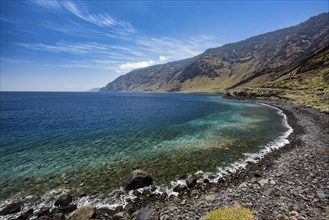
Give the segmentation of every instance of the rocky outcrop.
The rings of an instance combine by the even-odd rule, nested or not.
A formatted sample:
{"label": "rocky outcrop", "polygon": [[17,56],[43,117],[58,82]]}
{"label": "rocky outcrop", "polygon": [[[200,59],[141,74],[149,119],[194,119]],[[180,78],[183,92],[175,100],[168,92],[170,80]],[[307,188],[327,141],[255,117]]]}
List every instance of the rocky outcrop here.
{"label": "rocky outcrop", "polygon": [[66,206],[72,202],[72,196],[70,194],[66,194],[61,196],[55,201],[54,205],[57,206]]}
{"label": "rocky outcrop", "polygon": [[142,170],[138,169],[137,169],[133,171],[127,176],[125,181],[123,185],[125,190],[131,190],[140,188],[151,185],[153,182],[153,178],[146,172]]}
{"label": "rocky outcrop", "polygon": [[12,203],[8,205],[3,209],[0,212],[0,216],[2,215],[6,215],[16,213],[20,211],[21,211],[21,209],[22,203],[20,202],[15,202],[17,203]]}

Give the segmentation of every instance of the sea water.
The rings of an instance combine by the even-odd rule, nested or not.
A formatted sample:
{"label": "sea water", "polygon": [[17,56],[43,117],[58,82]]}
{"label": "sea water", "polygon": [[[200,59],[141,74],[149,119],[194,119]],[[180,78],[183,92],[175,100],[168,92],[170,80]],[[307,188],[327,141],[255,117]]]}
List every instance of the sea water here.
{"label": "sea water", "polygon": [[108,192],[121,186],[126,175],[133,169],[140,168],[150,173],[153,177],[156,185],[167,185],[178,175],[192,174],[198,171],[215,172],[222,167],[226,167],[260,152],[266,152],[266,147],[285,137],[289,128],[286,123],[284,115],[274,108],[268,106],[224,99],[217,95],[194,94],[152,93],[83,93],[47,92],[0,92],[0,190],[1,202],[16,195],[24,196],[28,195],[41,196],[52,190],[63,189],[78,193]]}

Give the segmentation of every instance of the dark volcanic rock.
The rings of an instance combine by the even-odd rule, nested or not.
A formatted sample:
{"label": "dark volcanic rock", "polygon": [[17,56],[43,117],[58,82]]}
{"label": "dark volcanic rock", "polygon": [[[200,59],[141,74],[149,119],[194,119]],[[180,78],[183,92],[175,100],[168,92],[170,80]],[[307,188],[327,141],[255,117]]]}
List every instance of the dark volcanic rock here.
{"label": "dark volcanic rock", "polygon": [[50,209],[50,207],[42,207],[37,213],[37,217],[40,217],[49,213]]}
{"label": "dark volcanic rock", "polygon": [[62,213],[67,214],[72,212],[76,210],[77,209],[77,205],[75,204],[68,204],[70,205],[63,206],[58,209],[62,212]]}
{"label": "dark volcanic rock", "polygon": [[262,177],[262,173],[259,171],[255,171],[254,176],[255,177]]}
{"label": "dark volcanic rock", "polygon": [[83,206],[71,213],[67,218],[69,220],[88,220],[93,217],[96,213],[96,207],[94,206],[89,205],[87,206]]}
{"label": "dark volcanic rock", "polygon": [[137,215],[135,219],[136,220],[157,220],[159,219],[159,215],[156,211],[155,209],[151,209],[143,208],[139,210]]}
{"label": "dark volcanic rock", "polygon": [[193,188],[197,183],[197,179],[192,177],[191,177],[187,179],[186,182],[188,188]]}
{"label": "dark volcanic rock", "polygon": [[22,203],[20,202],[15,202],[17,203],[12,203],[10,204],[0,211],[0,215],[4,215],[13,214],[18,212],[21,211],[21,207]]}
{"label": "dark volcanic rock", "polygon": [[129,190],[136,189],[151,185],[153,181],[153,178],[146,172],[142,170],[138,169],[136,169],[129,174],[126,179],[123,186],[124,186],[125,190]]}
{"label": "dark volcanic rock", "polygon": [[72,202],[72,196],[69,194],[65,194],[67,195],[64,195],[60,197],[55,201],[54,205],[57,206],[65,206]]}
{"label": "dark volcanic rock", "polygon": [[16,220],[26,220],[30,219],[33,215],[33,209],[30,209],[22,215],[17,218]]}
{"label": "dark volcanic rock", "polygon": [[173,190],[175,192],[181,192],[187,190],[187,187],[183,185],[178,185],[174,187]]}

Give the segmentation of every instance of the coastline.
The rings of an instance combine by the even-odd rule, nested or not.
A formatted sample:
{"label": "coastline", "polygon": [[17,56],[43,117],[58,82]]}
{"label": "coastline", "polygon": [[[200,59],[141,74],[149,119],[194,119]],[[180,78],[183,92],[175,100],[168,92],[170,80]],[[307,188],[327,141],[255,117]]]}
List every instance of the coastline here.
{"label": "coastline", "polygon": [[[299,205],[301,208],[291,214],[289,204],[280,211],[274,210],[272,206],[265,207],[266,202],[270,204],[274,202],[270,196],[279,190],[281,176],[273,175],[282,164],[295,162],[291,155],[296,151],[300,153],[308,151],[311,143],[307,139],[310,135],[317,139],[321,134],[324,138],[318,140],[322,143],[322,148],[316,148],[317,151],[325,151],[318,155],[328,160],[325,152],[328,152],[328,137],[324,134],[319,133],[321,129],[325,131],[325,124],[329,122],[327,114],[321,113],[316,110],[309,108],[287,104],[283,102],[262,101],[261,102],[275,107],[281,109],[288,118],[288,123],[293,127],[294,131],[288,138],[290,143],[267,154],[256,163],[248,163],[247,167],[233,172],[216,182],[204,183],[200,180],[194,188],[180,192],[177,197],[163,194],[158,194],[156,188],[150,187],[132,192],[134,198],[134,202],[129,198],[125,207],[117,207],[116,210],[110,211],[106,214],[127,213],[126,218],[122,219],[134,219],[133,213],[146,206],[148,210],[154,210],[161,219],[198,219],[208,212],[217,208],[239,203],[243,206],[250,208],[258,219],[278,219],[287,219],[300,211],[299,219],[308,219],[313,216],[316,219],[327,219],[323,217],[328,210],[328,198],[320,199],[314,203],[314,207],[320,206],[320,210],[315,213],[306,209],[306,213],[301,212],[303,205]],[[324,182],[328,182],[328,174],[324,174],[328,168],[328,164],[325,170],[321,169],[324,175]],[[328,186],[323,186],[323,191],[326,197],[327,195]],[[276,196],[280,200],[284,200],[286,194]],[[311,124],[319,129],[311,129],[312,132],[308,131]],[[303,161],[304,155],[297,155],[299,160]],[[246,100],[249,102],[260,102],[256,100]],[[316,190],[314,198],[319,197]],[[302,198],[298,203],[307,201]],[[80,203],[77,205],[82,206],[88,204]],[[255,177],[256,172],[261,176]],[[319,131],[316,133],[312,134],[313,131]],[[262,201],[265,197],[267,201]],[[307,152],[306,156],[311,153]],[[265,194],[260,191],[264,190]]]}

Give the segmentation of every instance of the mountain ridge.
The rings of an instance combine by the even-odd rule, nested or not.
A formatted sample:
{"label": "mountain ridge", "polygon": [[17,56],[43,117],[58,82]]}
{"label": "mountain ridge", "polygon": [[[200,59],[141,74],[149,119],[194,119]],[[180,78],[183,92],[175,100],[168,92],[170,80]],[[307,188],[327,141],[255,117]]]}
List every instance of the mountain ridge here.
{"label": "mountain ridge", "polygon": [[283,67],[292,63],[299,58],[311,53],[324,46],[329,44],[329,13],[322,13],[322,14],[312,17],[306,21],[294,26],[285,28],[255,36],[244,40],[214,48],[209,48],[203,53],[194,57],[182,60],[135,70],[119,77],[105,86],[99,91],[124,91],[153,92],[187,92],[224,93],[240,87],[246,80],[264,75],[267,71],[271,71],[275,68]]}

